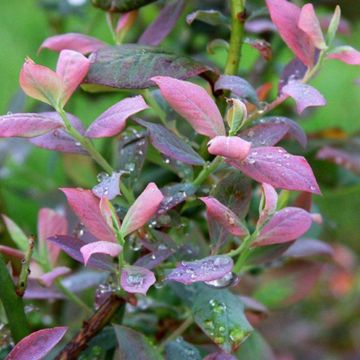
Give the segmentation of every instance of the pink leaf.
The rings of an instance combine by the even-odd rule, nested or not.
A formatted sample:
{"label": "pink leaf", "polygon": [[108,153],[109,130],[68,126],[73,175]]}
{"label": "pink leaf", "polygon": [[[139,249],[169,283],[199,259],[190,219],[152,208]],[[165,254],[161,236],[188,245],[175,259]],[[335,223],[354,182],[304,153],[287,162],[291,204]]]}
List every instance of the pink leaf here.
{"label": "pink leaf", "polygon": [[61,101],[60,105],[64,106],[69,99],[73,93],[82,82],[86,76],[90,67],[90,61],[86,57],[79,53],[75,51],[69,50],[62,50],[60,53],[59,58],[57,63],[56,72],[61,79],[63,84],[63,90],[61,96]]}
{"label": "pink leaf", "polygon": [[155,183],[149,183],[145,189],[136,200],[130,208],[127,213],[123,221],[122,225],[121,230],[124,236],[128,235],[141,227],[146,224],[157,211],[164,197],[160,190],[158,188]]}
{"label": "pink leaf", "polygon": [[27,138],[36,137],[47,133],[55,129],[61,128],[63,125],[62,120],[35,113],[18,113],[16,114],[12,114],[0,116],[0,137],[23,137]]}
{"label": "pink leaf", "polygon": [[31,59],[27,58],[20,72],[19,82],[22,89],[28,96],[46,103],[55,107],[55,106],[59,105],[63,89],[63,83],[59,75],[52,70],[42,65],[35,64]]}
{"label": "pink leaf", "polygon": [[120,194],[120,178],[122,174],[122,172],[115,172],[109,176],[108,174],[103,178],[101,182],[92,188],[92,192],[98,197],[100,198],[105,197],[111,200],[113,199]]}
{"label": "pink leaf", "polygon": [[40,276],[39,281],[42,284],[47,287],[49,287],[53,285],[54,281],[58,278],[68,274],[71,272],[71,269],[63,266],[64,267],[57,267],[55,268],[51,271]]}
{"label": "pink leaf", "polygon": [[76,51],[83,54],[87,54],[98,50],[108,45],[93,37],[78,33],[65,33],[67,34],[58,35],[47,38],[40,46],[39,51],[45,48],[55,51],[59,52],[66,49]]}
{"label": "pink leaf", "polygon": [[301,208],[289,207],[283,209],[276,213],[266,225],[262,229],[258,237],[254,243],[254,246],[264,246],[283,243],[297,239],[307,232],[310,228],[312,223],[312,219],[309,213]]}
{"label": "pink leaf", "polygon": [[327,55],[328,58],[332,59],[336,59],[350,65],[360,65],[360,52],[352,47],[350,46],[344,46],[335,49],[336,51]]}
{"label": "pink leaf", "polygon": [[251,150],[248,157],[244,161],[226,160],[229,164],[242,171],[243,173],[261,183],[266,183],[278,188],[292,190],[309,192],[319,194],[321,193],[311,168],[304,157],[300,156],[295,156],[288,153],[283,149],[279,147],[260,147]]}
{"label": "pink leaf", "polygon": [[116,242],[116,239],[113,233],[102,216],[99,207],[99,199],[93,194],[91,190],[86,190],[78,188],[62,188],[61,191],[63,191],[67,198],[69,205],[80,220],[91,233],[100,240]]}
{"label": "pink leaf", "polygon": [[174,110],[187,120],[195,130],[198,133],[212,138],[218,135],[225,135],[225,129],[222,117],[215,103],[208,93],[201,87],[186,81],[178,80],[170,77],[159,76],[151,78],[159,87],[162,95]]}
{"label": "pink leaf", "polygon": [[304,84],[298,81],[290,82],[282,88],[282,93],[287,95],[293,98],[296,102],[296,108],[298,113],[301,114],[305,109],[309,107],[324,106],[326,105],[326,101],[319,91],[310,85]]}
{"label": "pink leaf", "polygon": [[205,204],[207,208],[207,216],[212,218],[219,223],[231,234],[237,236],[243,236],[248,233],[246,227],[242,223],[240,219],[228,208],[216,199],[212,197],[204,197],[200,198]]}
{"label": "pink leaf", "polygon": [[126,120],[131,116],[135,114],[148,108],[148,106],[145,102],[142,96],[134,96],[136,97],[127,98],[119,102],[111,107],[102,114],[91,124],[86,133],[87,136],[93,138],[99,138],[115,136],[119,133],[125,128],[126,124]]}
{"label": "pink leaf", "polygon": [[326,46],[319,20],[316,15],[313,5],[310,3],[304,5],[301,10],[298,24],[299,28],[303,31],[309,36],[312,41],[312,43],[316,48],[320,49],[324,49]]}
{"label": "pink leaf", "polygon": [[191,284],[195,282],[203,282],[216,280],[221,279],[225,276],[231,272],[233,265],[233,261],[230,257],[222,255],[218,255],[216,256],[212,256],[190,262],[183,262],[179,265],[167,275],[166,279],[169,280],[180,282],[186,285]]}
{"label": "pink leaf", "polygon": [[233,159],[241,160],[247,157],[251,147],[251,143],[240,138],[236,136],[215,136],[208,144],[208,151],[210,154],[217,155]]}
{"label": "pink leaf", "polygon": [[51,263],[55,264],[59,254],[60,250],[58,247],[47,241],[49,237],[57,235],[66,235],[68,230],[68,226],[66,218],[62,215],[49,208],[43,208],[39,210],[38,219],[38,238],[40,250],[42,247],[47,248],[48,256]]}
{"label": "pink leaf", "polygon": [[22,339],[12,350],[6,358],[6,360],[41,360],[58,344],[65,334],[67,330],[67,327],[54,327],[56,328],[44,329],[40,330],[33,333]]}
{"label": "pink leaf", "polygon": [[301,9],[295,5],[285,0],[265,0],[270,13],[271,18],[278,30],[282,38],[287,45],[303,63],[309,67],[312,67],[314,63],[315,53],[315,49],[309,36],[296,25],[299,23]]}
{"label": "pink leaf", "polygon": [[120,282],[123,289],[130,293],[137,293],[145,295],[150,287],[156,282],[156,279],[154,273],[148,269],[137,266],[128,266],[122,270]]}
{"label": "pink leaf", "polygon": [[83,256],[85,266],[88,262],[90,258],[93,254],[105,254],[114,257],[118,256],[122,250],[122,247],[118,244],[113,242],[105,241],[96,241],[98,242],[93,242],[82,246],[80,250]]}
{"label": "pink leaf", "polygon": [[271,185],[264,183],[262,185],[263,194],[264,194],[265,203],[259,218],[257,225],[259,226],[265,222],[268,218],[270,216],[275,213],[275,212],[277,208],[278,195],[275,189]]}

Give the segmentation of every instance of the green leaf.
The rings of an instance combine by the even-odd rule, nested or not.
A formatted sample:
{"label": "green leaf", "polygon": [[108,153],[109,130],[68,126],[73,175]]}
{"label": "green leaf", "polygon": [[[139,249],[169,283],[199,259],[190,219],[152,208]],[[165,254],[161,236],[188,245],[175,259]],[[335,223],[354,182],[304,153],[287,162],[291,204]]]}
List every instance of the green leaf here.
{"label": "green leaf", "polygon": [[186,20],[188,24],[192,24],[193,21],[197,20],[213,26],[223,25],[224,26],[230,26],[230,22],[229,18],[223,15],[220,11],[212,10],[199,10],[189,14],[186,18]]}
{"label": "green leaf", "polygon": [[212,289],[205,287],[197,294],[192,307],[192,312],[196,323],[204,332],[208,336],[218,345],[227,352],[236,350],[241,343],[250,335],[253,329],[247,320],[244,313],[244,306],[239,297],[236,296],[226,289]]}
{"label": "green leaf", "polygon": [[16,223],[9,218],[7,216],[3,215],[3,220],[11,238],[19,249],[23,251],[27,251],[29,243],[27,236],[24,233]]}
{"label": "green leaf", "polygon": [[327,45],[330,47],[336,35],[340,21],[341,17],[341,10],[339,5],[337,5],[335,9],[334,13],[329,25],[327,33]]}
{"label": "green leaf", "polygon": [[101,9],[113,12],[128,12],[139,8],[156,1],[157,0],[92,0],[92,4],[97,7],[101,8]]}
{"label": "green leaf", "polygon": [[144,335],[130,328],[124,326],[114,325],[114,327],[120,351],[119,350],[121,360],[162,360],[163,358],[161,354],[157,350]]}
{"label": "green leaf", "polygon": [[193,345],[185,341],[181,338],[177,338],[177,339],[166,344],[165,349],[165,353],[166,359],[171,360],[201,360],[202,358],[198,349]]}
{"label": "green leaf", "polygon": [[235,354],[237,359],[256,360],[276,360],[275,356],[272,350],[268,344],[264,339],[258,332],[254,331],[254,333],[240,346],[239,350]]}
{"label": "green leaf", "polygon": [[110,46],[102,49],[92,54],[92,64],[85,82],[84,90],[86,90],[94,84],[119,89],[144,89],[154,86],[153,82],[149,80],[152,76],[169,76],[179,79],[186,79],[212,70],[204,65],[195,61],[188,57],[181,55],[177,55],[167,51],[157,48],[134,44],[125,44],[127,45]]}

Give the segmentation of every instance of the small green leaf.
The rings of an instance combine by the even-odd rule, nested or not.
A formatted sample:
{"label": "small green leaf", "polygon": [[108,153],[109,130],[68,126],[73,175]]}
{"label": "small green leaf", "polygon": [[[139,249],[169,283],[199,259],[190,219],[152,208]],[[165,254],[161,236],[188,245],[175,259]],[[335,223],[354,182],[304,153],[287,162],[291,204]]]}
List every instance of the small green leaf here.
{"label": "small green leaf", "polygon": [[166,344],[165,349],[165,353],[166,359],[171,360],[201,360],[202,358],[198,349],[193,345],[185,341],[181,338],[177,338],[177,339]]}
{"label": "small green leaf", "polygon": [[220,347],[227,352],[236,350],[239,346],[251,333],[254,330],[247,320],[244,313],[244,306],[240,299],[229,291],[225,289],[212,289],[205,287],[199,292],[195,299],[192,307],[192,311],[195,321],[204,332],[208,336]]}
{"label": "small green leaf", "polygon": [[275,356],[272,350],[268,344],[264,339],[258,332],[254,331],[254,333],[241,345],[239,349],[235,354],[237,359],[256,360],[276,360]]}
{"label": "small green leaf", "polygon": [[186,20],[189,25],[192,24],[193,21],[197,20],[213,26],[223,25],[224,26],[230,26],[230,22],[229,18],[223,15],[220,11],[212,10],[199,10],[189,14],[186,18]]}
{"label": "small green leaf", "polygon": [[334,13],[329,25],[327,33],[327,45],[330,47],[336,35],[340,21],[341,15],[341,10],[339,5],[337,5],[335,9]]}
{"label": "small green leaf", "polygon": [[230,106],[230,107],[227,112],[226,116],[226,120],[229,125],[230,129],[229,135],[232,136],[237,134],[237,133],[241,128],[246,120],[247,116],[247,112],[245,104],[240,100],[236,99],[229,99],[228,102]]}
{"label": "small green leaf", "polygon": [[19,249],[23,251],[27,251],[29,243],[29,242],[28,238],[16,223],[9,218],[7,216],[3,215],[3,219],[7,229],[11,238]]}

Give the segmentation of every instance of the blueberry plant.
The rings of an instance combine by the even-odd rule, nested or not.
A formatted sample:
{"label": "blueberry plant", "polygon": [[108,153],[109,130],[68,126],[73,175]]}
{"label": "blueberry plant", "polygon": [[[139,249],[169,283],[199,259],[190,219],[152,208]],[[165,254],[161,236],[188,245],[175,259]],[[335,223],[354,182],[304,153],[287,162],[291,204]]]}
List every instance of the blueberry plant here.
{"label": "blueberry plant", "polygon": [[[322,262],[331,259],[333,249],[324,242],[305,236],[313,225],[320,226],[323,218],[312,208],[312,195],[321,196],[321,190],[306,157],[307,136],[296,120],[297,114],[308,113],[310,107],[326,106],[326,100],[318,90],[309,84],[326,61],[338,60],[351,65],[360,65],[360,52],[349,46],[339,46],[335,36],[341,23],[340,8],[336,7],[328,22],[318,17],[312,4],[302,6],[286,0],[266,0],[261,7],[245,0],[228,0],[222,9],[196,9],[184,0],[161,1],[159,5],[153,0],[93,0],[93,5],[105,14],[114,43],[109,44],[85,34],[67,33],[49,37],[40,46],[41,51],[53,51],[59,53],[55,71],[26,58],[18,78],[25,95],[46,104],[45,112],[11,113],[0,117],[0,138],[18,137],[27,139],[32,145],[52,151],[77,154],[84,162],[91,158],[98,170],[98,182],[87,188],[60,187],[70,211],[46,208],[39,209],[37,234],[29,236],[4,213],[3,222],[15,246],[0,245],[0,297],[9,338],[0,351],[3,358],[16,360],[57,359],[208,359],[275,359],[275,355],[257,328],[264,317],[271,316],[262,301],[264,296],[290,298],[313,286],[320,274]],[[215,52],[222,48],[224,68],[217,67],[204,58],[170,52],[160,45],[185,15],[182,30],[196,26],[220,28],[224,37],[209,41],[208,52]],[[120,100],[100,115],[86,128],[81,119],[67,111],[67,103],[79,87],[90,93],[118,91]],[[66,303],[73,310],[66,323],[54,320],[51,327],[35,328],[24,311],[33,300],[54,305],[40,311],[56,313]],[[292,60],[278,72],[278,87],[261,79],[284,42],[291,51]],[[134,43],[125,43],[129,30],[141,27],[138,16],[151,4],[159,9],[158,16]],[[272,269],[306,273],[303,278],[290,277],[277,288],[266,287],[272,280],[265,276]],[[353,166],[352,158],[342,150],[325,146],[317,157]],[[251,46],[259,52],[258,65],[248,71],[241,68],[243,46]],[[293,106],[294,119],[283,116],[281,110],[284,104]],[[80,173],[83,169],[74,162],[72,171]]]}

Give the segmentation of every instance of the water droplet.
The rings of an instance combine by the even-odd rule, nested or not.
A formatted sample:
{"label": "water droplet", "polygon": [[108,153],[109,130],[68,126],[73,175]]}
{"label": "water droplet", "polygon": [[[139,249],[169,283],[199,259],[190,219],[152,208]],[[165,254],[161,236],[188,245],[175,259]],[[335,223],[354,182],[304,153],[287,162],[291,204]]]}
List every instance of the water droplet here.
{"label": "water droplet", "polygon": [[254,130],[249,130],[248,132],[248,136],[251,137],[253,137],[255,134]]}
{"label": "water droplet", "polygon": [[245,336],[245,332],[238,328],[234,328],[236,329],[231,330],[229,336],[232,342],[236,343],[240,343],[244,338]]}
{"label": "water droplet", "polygon": [[249,157],[247,160],[248,164],[252,165],[256,163],[256,160],[252,158]]}
{"label": "water droplet", "polygon": [[131,235],[129,238],[129,242],[130,248],[134,251],[139,251],[141,249],[142,245],[141,241],[137,236]]}
{"label": "water droplet", "polygon": [[138,273],[139,274],[128,274],[126,279],[126,283],[131,286],[134,287],[140,287],[143,285],[144,281],[144,277],[142,274]]}
{"label": "water droplet", "polygon": [[128,163],[125,165],[125,169],[130,172],[133,172],[135,169],[135,164],[133,163]]}
{"label": "water droplet", "polygon": [[75,145],[79,147],[81,146],[81,143],[79,142],[75,142]]}
{"label": "water droplet", "polygon": [[229,273],[222,277],[222,278],[210,281],[204,283],[210,287],[217,288],[225,288],[233,286],[237,284],[239,279],[237,275],[230,272]]}
{"label": "water droplet", "polygon": [[7,115],[12,115],[14,113],[10,111],[9,112],[8,110]]}
{"label": "water droplet", "polygon": [[164,160],[165,164],[169,164],[170,163],[170,159],[167,158]]}

